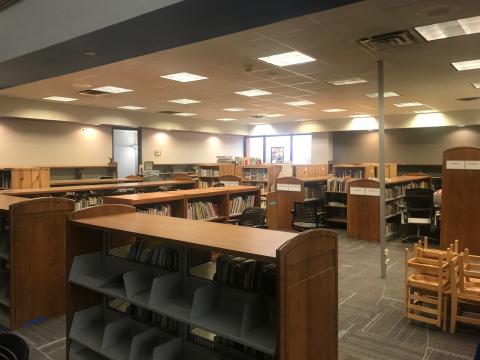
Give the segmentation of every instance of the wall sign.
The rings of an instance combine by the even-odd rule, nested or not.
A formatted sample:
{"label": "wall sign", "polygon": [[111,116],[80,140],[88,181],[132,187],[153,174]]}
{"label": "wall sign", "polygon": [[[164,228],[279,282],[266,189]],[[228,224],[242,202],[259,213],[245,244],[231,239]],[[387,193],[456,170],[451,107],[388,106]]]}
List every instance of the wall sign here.
{"label": "wall sign", "polygon": [[297,184],[277,184],[277,190],[285,191],[300,192],[301,190],[301,185]]}
{"label": "wall sign", "polygon": [[480,170],[480,161],[476,160],[468,160],[470,161],[465,161],[465,169],[470,170]]}
{"label": "wall sign", "polygon": [[365,195],[370,196],[380,196],[380,189],[378,188],[365,188]]}
{"label": "wall sign", "polygon": [[365,195],[365,188],[359,187],[350,187],[350,194],[353,195]]}
{"label": "wall sign", "polygon": [[465,169],[465,161],[455,160],[447,160],[446,163],[446,169],[452,170],[457,169]]}

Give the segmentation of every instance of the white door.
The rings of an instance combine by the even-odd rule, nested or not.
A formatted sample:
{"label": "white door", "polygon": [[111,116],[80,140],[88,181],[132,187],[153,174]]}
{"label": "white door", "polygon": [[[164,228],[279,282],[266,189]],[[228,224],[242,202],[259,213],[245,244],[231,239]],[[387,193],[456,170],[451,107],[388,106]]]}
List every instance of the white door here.
{"label": "white door", "polygon": [[125,177],[131,175],[136,175],[138,170],[138,130],[122,129],[113,129],[113,153],[114,159],[118,164],[118,177]]}

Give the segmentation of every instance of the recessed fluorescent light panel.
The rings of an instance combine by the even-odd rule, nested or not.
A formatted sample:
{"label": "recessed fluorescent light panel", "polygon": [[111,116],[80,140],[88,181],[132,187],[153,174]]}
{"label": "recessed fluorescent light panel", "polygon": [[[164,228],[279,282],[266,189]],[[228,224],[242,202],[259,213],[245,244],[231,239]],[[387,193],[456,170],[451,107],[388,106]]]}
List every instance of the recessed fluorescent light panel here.
{"label": "recessed fluorescent light panel", "polygon": [[313,119],[299,119],[294,121],[298,122],[313,121],[311,120]]}
{"label": "recessed fluorescent light panel", "polygon": [[272,94],[273,93],[263,90],[257,89],[253,89],[251,90],[235,92],[237,94],[245,96],[252,97],[268,95]]}
{"label": "recessed fluorescent light panel", "polygon": [[226,122],[230,121],[234,121],[237,119],[229,118],[218,118],[217,120]]}
{"label": "recessed fluorescent light panel", "polygon": [[176,99],[174,100],[170,100],[168,101],[172,103],[183,104],[189,104],[200,103],[201,101],[189,99]]}
{"label": "recessed fluorescent light panel", "polygon": [[185,112],[178,112],[180,113],[175,113],[172,115],[179,116],[187,117],[190,116],[194,116],[197,114]]}
{"label": "recessed fluorescent light panel", "polygon": [[394,104],[394,106],[399,107],[410,107],[421,106],[425,105],[419,102],[406,102],[404,103],[398,103]]}
{"label": "recessed fluorescent light panel", "polygon": [[347,111],[346,109],[334,108],[330,109],[327,109],[321,110],[328,113],[342,112]]}
{"label": "recessed fluorescent light panel", "polygon": [[113,94],[117,94],[122,93],[131,92],[134,90],[119,87],[111,86],[105,86],[101,87],[98,87],[93,89],[93,90],[110,93]]}
{"label": "recessed fluorescent light panel", "polygon": [[363,118],[372,117],[371,115],[367,114],[354,114],[356,115],[351,115],[350,118]]}
{"label": "recessed fluorescent light panel", "polygon": [[471,34],[480,33],[480,16],[473,17],[439,23],[425,26],[417,27],[415,29],[425,40],[429,41]]}
{"label": "recessed fluorescent light panel", "polygon": [[239,112],[246,111],[247,109],[239,107],[234,107],[232,108],[226,108],[222,110],[226,111],[235,112]]}
{"label": "recessed fluorescent light panel", "polygon": [[296,101],[284,103],[287,105],[296,106],[301,106],[312,105],[316,103],[306,100],[299,100],[301,101]]}
{"label": "recessed fluorescent light panel", "polygon": [[274,114],[258,114],[258,116],[269,118],[281,117],[285,115],[276,113]]}
{"label": "recessed fluorescent light panel", "polygon": [[327,81],[329,84],[337,86],[350,85],[369,82],[368,81],[361,78],[355,77],[357,78],[352,78],[336,79]]}
{"label": "recessed fluorescent light panel", "polygon": [[433,109],[430,109],[426,110],[420,110],[414,111],[414,113],[419,114],[433,113],[437,113],[439,111],[434,109]]}
{"label": "recessed fluorescent light panel", "polygon": [[269,56],[258,58],[260,60],[281,67],[293,65],[306,63],[316,61],[316,59],[297,51],[291,51],[293,52],[288,52]]}
{"label": "recessed fluorescent light panel", "polygon": [[[384,98],[400,96],[398,93],[392,92],[384,92]],[[367,97],[372,98],[378,98],[378,93],[373,93],[369,94],[366,94]]]}
{"label": "recessed fluorescent light panel", "polygon": [[458,71],[461,71],[479,69],[480,67],[480,59],[476,59],[476,60],[463,61],[459,62],[454,62],[450,64]]}
{"label": "recessed fluorescent light panel", "polygon": [[480,82],[475,82],[477,83],[472,83],[472,86],[478,89],[479,87],[480,89]]}
{"label": "recessed fluorescent light panel", "polygon": [[45,100],[55,101],[66,102],[70,102],[78,100],[79,99],[74,98],[58,96],[52,96],[43,98]]}
{"label": "recessed fluorescent light panel", "polygon": [[266,125],[266,123],[249,123],[249,125]]}
{"label": "recessed fluorescent light panel", "polygon": [[185,72],[180,72],[182,73],[177,73],[168,75],[160,76],[163,78],[175,81],[182,82],[189,82],[203,80],[208,79],[208,77],[198,75]]}
{"label": "recessed fluorescent light panel", "polygon": [[141,110],[146,108],[144,107],[128,105],[126,106],[122,106],[118,107],[119,109],[134,110]]}

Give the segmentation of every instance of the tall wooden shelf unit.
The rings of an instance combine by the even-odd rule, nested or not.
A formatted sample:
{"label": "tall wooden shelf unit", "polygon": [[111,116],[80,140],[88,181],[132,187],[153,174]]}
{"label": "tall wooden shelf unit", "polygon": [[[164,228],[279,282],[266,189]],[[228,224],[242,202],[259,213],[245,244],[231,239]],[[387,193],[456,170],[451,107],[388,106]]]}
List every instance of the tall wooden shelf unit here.
{"label": "tall wooden shelf unit", "polygon": [[50,187],[50,169],[46,167],[4,167],[0,169],[0,189],[20,189],[33,188]]}
{"label": "tall wooden shelf unit", "polygon": [[199,188],[207,188],[213,186],[213,184],[220,182],[220,177],[228,175],[235,175],[235,165],[231,164],[199,164],[198,167],[199,184],[198,185]]}
{"label": "tall wooden shelf unit", "polygon": [[47,166],[50,170],[50,174],[51,180],[59,181],[62,180],[73,180],[88,179],[104,177],[108,177],[117,178],[118,171],[116,163],[111,165],[107,164],[105,165],[53,165]]}
{"label": "tall wooden shelf unit", "polygon": [[292,176],[299,178],[311,178],[324,176],[328,176],[328,164],[293,164],[292,167]]}
{"label": "tall wooden shelf unit", "polygon": [[459,239],[461,249],[468,248],[473,255],[480,255],[480,224],[479,220],[480,208],[480,147],[458,147],[444,151],[443,158],[443,178],[441,220],[441,244],[442,248],[447,248],[454,240]]}
{"label": "tall wooden shelf unit", "polygon": [[269,193],[267,197],[267,209],[268,215],[267,220],[270,229],[279,230],[291,230],[292,226],[292,216],[291,211],[294,207],[294,202],[316,202],[323,208],[325,197],[326,183],[330,176],[321,176],[317,177],[302,178],[292,177],[286,177],[278,178],[275,183],[275,187],[276,191]]}
{"label": "tall wooden shelf unit", "polygon": [[[338,358],[338,315],[337,234],[329,230],[314,230],[298,234],[167,217],[155,218],[147,214],[131,213],[132,208],[122,205],[105,205],[78,211],[70,216],[67,247],[69,275],[67,305],[67,359],[153,359],[199,360],[216,359],[254,360],[253,356],[212,341],[208,347],[192,342],[191,334],[193,329],[204,329],[222,338],[245,346],[273,359],[284,360],[308,359],[313,360],[334,359]],[[276,266],[276,298],[234,287],[209,279],[191,276],[189,254],[193,249],[238,256]],[[179,270],[170,271],[151,265],[147,265],[116,256],[113,244],[119,241],[133,241],[137,238],[173,249],[179,253]],[[152,318],[169,319],[178,323],[178,331],[172,332],[110,307],[111,299],[127,302],[152,313]]]}
{"label": "tall wooden shelf unit", "polygon": [[[347,227],[347,236],[351,238],[379,241],[379,194],[379,184],[378,180],[368,179],[357,179],[349,182],[347,190],[348,194]],[[392,236],[401,220],[405,205],[405,193],[406,189],[415,188],[429,188],[431,185],[431,177],[427,175],[422,175],[418,175],[394,177],[387,179],[386,183],[385,206],[385,217],[387,225],[387,237]]]}
{"label": "tall wooden shelf unit", "polygon": [[262,194],[266,194],[272,191],[272,186],[279,175],[281,171],[281,166],[272,164],[266,164],[262,165],[245,165],[239,166],[237,171],[242,180],[242,184],[247,185],[251,185],[260,186],[262,189]]}
{"label": "tall wooden shelf unit", "polygon": [[170,179],[176,174],[181,174],[196,175],[198,171],[198,167],[197,164],[192,164],[185,163],[181,164],[154,164],[152,169],[159,172],[159,178],[163,180]]}
{"label": "tall wooden shelf unit", "polygon": [[31,200],[22,198],[0,195],[0,216],[1,220],[0,239],[0,325],[13,330],[28,323],[42,318],[59,316],[65,313],[65,253],[66,215],[74,210],[74,204],[72,200],[57,198],[42,198]]}

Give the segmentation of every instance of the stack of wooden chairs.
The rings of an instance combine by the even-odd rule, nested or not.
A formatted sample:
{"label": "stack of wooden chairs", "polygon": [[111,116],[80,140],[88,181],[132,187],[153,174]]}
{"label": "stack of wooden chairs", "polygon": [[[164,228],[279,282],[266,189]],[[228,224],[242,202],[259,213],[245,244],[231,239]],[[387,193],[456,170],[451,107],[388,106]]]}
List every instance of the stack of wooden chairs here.
{"label": "stack of wooden chairs", "polygon": [[405,284],[404,291],[405,313],[406,318],[436,326],[447,330],[448,308],[450,304],[450,331],[454,334],[457,322],[480,325],[480,256],[470,255],[467,248],[463,252],[459,252],[459,244],[457,239],[446,251],[428,248],[428,239],[424,238],[424,243],[420,242],[414,245],[413,255],[410,259],[409,249],[405,249]]}

